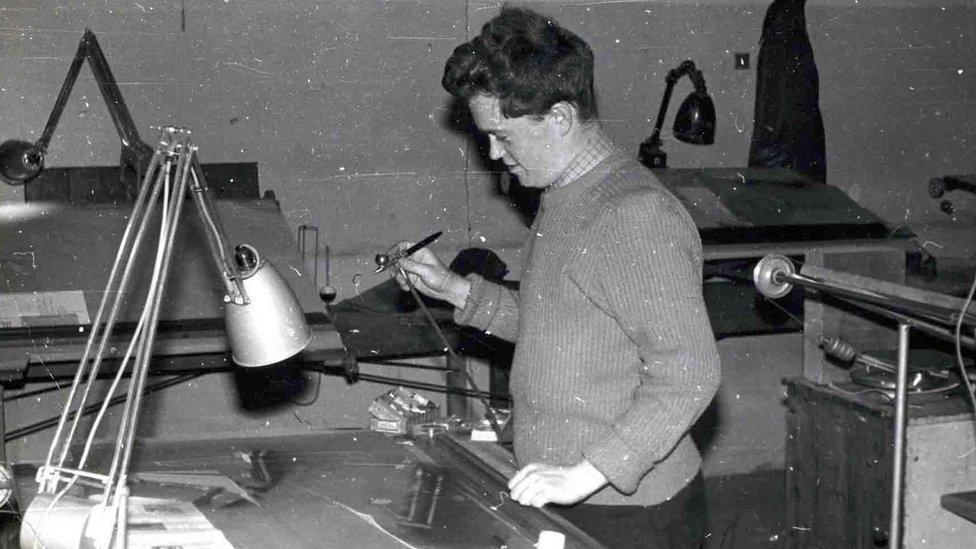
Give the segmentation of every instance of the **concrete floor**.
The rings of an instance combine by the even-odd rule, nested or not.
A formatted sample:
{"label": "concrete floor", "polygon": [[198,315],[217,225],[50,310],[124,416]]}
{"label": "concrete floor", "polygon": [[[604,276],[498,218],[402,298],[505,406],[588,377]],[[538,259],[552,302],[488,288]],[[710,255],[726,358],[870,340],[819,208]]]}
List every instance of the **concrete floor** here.
{"label": "concrete floor", "polygon": [[709,532],[705,549],[748,549],[785,547],[787,534],[784,523],[784,490],[785,482],[784,471],[776,469],[736,475],[706,478],[706,489],[709,513]]}

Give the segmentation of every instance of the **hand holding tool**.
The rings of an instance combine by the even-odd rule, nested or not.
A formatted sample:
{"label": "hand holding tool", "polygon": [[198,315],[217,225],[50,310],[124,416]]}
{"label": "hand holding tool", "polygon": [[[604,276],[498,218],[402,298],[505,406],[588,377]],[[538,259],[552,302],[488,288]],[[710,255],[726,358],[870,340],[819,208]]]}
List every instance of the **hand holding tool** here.
{"label": "hand holding tool", "polygon": [[382,272],[395,265],[401,258],[410,256],[414,253],[432,243],[442,235],[442,231],[438,231],[404,250],[398,250],[390,254],[376,254],[375,259],[377,267],[373,272],[374,274]]}

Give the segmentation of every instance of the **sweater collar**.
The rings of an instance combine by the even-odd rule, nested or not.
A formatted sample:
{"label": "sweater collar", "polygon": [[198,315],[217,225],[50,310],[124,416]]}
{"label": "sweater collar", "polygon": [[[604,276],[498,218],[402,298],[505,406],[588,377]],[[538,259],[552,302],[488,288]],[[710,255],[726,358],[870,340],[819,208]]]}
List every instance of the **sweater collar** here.
{"label": "sweater collar", "polygon": [[629,158],[628,153],[612,145],[602,159],[581,175],[572,181],[559,187],[551,185],[544,191],[541,198],[540,209],[544,209],[572,200],[581,195],[588,189],[602,180],[611,170],[622,162]]}
{"label": "sweater collar", "polygon": [[580,150],[573,158],[559,177],[552,183],[551,187],[560,188],[566,186],[577,180],[591,170],[612,153],[613,145],[609,137],[601,128],[597,127],[597,129]]}

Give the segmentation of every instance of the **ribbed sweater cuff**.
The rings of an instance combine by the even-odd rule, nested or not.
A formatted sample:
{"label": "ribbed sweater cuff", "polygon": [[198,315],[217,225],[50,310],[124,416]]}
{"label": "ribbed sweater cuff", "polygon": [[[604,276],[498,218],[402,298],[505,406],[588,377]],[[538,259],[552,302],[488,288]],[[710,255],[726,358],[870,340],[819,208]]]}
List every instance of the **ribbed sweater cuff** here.
{"label": "ribbed sweater cuff", "polygon": [[624,494],[630,494],[636,491],[641,479],[650,468],[650,464],[645,462],[634,452],[630,450],[626,441],[616,433],[610,433],[609,435],[598,441],[583,451],[584,457],[600,471],[614,487]]}
{"label": "ribbed sweater cuff", "polygon": [[484,329],[497,312],[487,309],[498,309],[499,300],[490,297],[498,293],[499,289],[496,285],[488,283],[484,278],[479,275],[472,273],[464,277],[470,282],[470,290],[464,308],[454,310],[454,319],[457,324],[473,326],[480,329]]}

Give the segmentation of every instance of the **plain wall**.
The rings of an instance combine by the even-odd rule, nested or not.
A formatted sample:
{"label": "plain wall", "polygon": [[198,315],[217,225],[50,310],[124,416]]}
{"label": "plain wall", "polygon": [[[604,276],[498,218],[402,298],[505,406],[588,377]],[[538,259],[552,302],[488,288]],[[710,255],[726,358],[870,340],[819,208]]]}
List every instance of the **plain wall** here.
{"label": "plain wall", "polygon": [[[204,162],[258,162],[262,189],[274,189],[290,226],[316,225],[332,252],[330,280],[343,300],[369,288],[376,280],[359,276],[371,267],[373,255],[398,240],[444,230],[434,249],[447,259],[467,245],[494,248],[518,273],[517,248],[526,228],[505,201],[475,140],[452,124],[452,101],[439,85],[443,64],[450,52],[497,12],[498,3],[467,0],[312,1],[231,0],[219,2],[126,2],[111,0],[68,5],[46,0],[7,0],[0,8],[0,139],[38,139],[85,26],[94,29],[144,141],[153,143],[159,125],[190,126]],[[976,199],[958,195],[956,217],[945,216],[925,191],[932,176],[975,172],[976,8],[969,2],[819,0],[807,3],[808,27],[820,76],[820,99],[826,129],[828,181],[895,225],[908,224],[930,252],[964,258],[973,253],[965,232],[976,220]],[[618,144],[634,151],[651,132],[668,70],[691,58],[703,72],[719,113],[715,145],[695,148],[663,135],[671,167],[745,166],[751,137],[758,42],[768,2],[737,0],[649,2],[582,1],[530,3],[588,39],[597,56],[597,88],[603,124]],[[724,383],[719,398],[717,429],[706,449],[706,471],[712,474],[781,466],[784,430],[779,377],[800,371],[800,343],[794,335],[722,341]],[[245,412],[236,404],[231,377],[211,376],[159,395],[147,417],[147,433],[170,436],[214,432],[304,429],[307,417],[317,426],[365,425],[367,403],[386,387],[329,379],[315,407]],[[110,165],[118,161],[118,140],[89,70],[84,68],[48,150],[48,166]],[[47,396],[7,407],[8,427],[15,427],[58,409]],[[18,441],[11,454],[32,459],[44,445],[43,435]],[[0,202],[22,201],[21,189],[0,185]],[[751,53],[751,69],[734,70],[735,52]],[[692,86],[683,79],[675,90],[672,111]]]}

